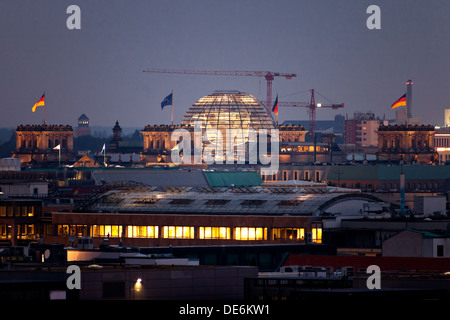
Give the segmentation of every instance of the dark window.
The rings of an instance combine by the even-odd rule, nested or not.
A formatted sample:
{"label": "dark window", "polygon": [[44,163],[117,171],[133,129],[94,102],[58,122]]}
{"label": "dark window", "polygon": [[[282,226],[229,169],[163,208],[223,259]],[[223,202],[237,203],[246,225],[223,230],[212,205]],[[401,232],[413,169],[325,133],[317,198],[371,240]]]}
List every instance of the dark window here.
{"label": "dark window", "polygon": [[241,205],[244,207],[256,207],[260,206],[266,202],[266,200],[245,200],[241,202]]}
{"label": "dark window", "polygon": [[303,202],[303,200],[282,200],[276,205],[280,206],[284,206],[288,207],[297,206]]}
{"label": "dark window", "polygon": [[123,282],[107,282],[103,283],[103,298],[125,298],[125,283]]}
{"label": "dark window", "polygon": [[206,200],[205,205],[210,206],[223,206],[229,203],[230,201],[231,200],[221,199],[211,199],[207,201]]}
{"label": "dark window", "polygon": [[444,246],[442,245],[437,245],[436,250],[437,248],[437,256],[439,257],[443,257],[444,255]]}
{"label": "dark window", "polygon": [[194,200],[190,199],[174,199],[170,201],[170,204],[173,205],[177,205],[186,206],[191,204]]}

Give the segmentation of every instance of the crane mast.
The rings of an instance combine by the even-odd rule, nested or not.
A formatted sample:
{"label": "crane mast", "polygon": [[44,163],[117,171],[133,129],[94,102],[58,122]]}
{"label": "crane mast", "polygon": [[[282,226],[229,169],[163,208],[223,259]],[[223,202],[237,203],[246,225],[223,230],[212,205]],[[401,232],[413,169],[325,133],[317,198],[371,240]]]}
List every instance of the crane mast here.
{"label": "crane mast", "polygon": [[315,90],[311,88],[311,95],[310,102],[279,102],[279,106],[286,107],[305,107],[308,109],[309,121],[309,127],[310,137],[311,141],[314,141],[315,134],[316,118],[316,108],[329,108],[336,109],[344,107],[344,103],[338,104],[334,104],[324,105],[320,103],[316,104],[315,99]]}

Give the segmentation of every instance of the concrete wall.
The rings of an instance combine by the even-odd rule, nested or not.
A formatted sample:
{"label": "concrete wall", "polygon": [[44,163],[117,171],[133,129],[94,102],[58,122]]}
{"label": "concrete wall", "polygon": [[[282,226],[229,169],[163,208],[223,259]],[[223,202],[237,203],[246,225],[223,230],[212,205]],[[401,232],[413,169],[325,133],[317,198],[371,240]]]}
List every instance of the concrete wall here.
{"label": "concrete wall", "polygon": [[[99,269],[82,273],[80,299],[85,300],[108,299],[184,300],[221,300],[225,299],[242,300],[244,296],[244,277],[256,277],[258,272],[256,267],[242,267],[238,266],[228,267],[213,267],[203,266],[201,267],[184,267],[149,269],[139,269],[123,271],[105,270]],[[107,292],[105,288],[115,288],[119,289]],[[141,283],[137,283],[137,279],[141,279]]]}
{"label": "concrete wall", "polygon": [[[450,238],[433,238],[429,239],[423,239],[422,249],[423,255],[421,256],[428,257],[450,257]],[[443,255],[438,255],[438,246],[443,246],[443,249],[441,253],[439,253]]]}
{"label": "concrete wall", "polygon": [[[0,183],[0,191],[8,195],[14,195],[31,196],[35,194],[38,195],[48,195],[48,183],[44,182],[37,182],[15,183]],[[37,193],[34,193],[35,189],[37,189]]]}
{"label": "concrete wall", "polygon": [[[422,234],[415,232],[405,230],[384,241],[382,245],[382,255],[385,256],[410,257],[450,257],[450,237],[438,238],[424,238]],[[438,256],[438,246],[443,246],[442,252]]]}
{"label": "concrete wall", "polygon": [[1,159],[0,160],[0,171],[21,171],[21,164],[20,159],[12,158],[3,158]]}
{"label": "concrete wall", "polygon": [[422,257],[422,235],[418,233],[409,231],[403,231],[392,237],[386,240],[382,244],[382,255],[385,256],[408,257]]}
{"label": "concrete wall", "polygon": [[[197,300],[244,300],[244,279],[249,277],[254,278],[258,276],[258,267],[233,266],[225,267],[208,266],[192,267],[169,266],[154,268],[134,267],[130,266],[126,267],[115,266],[100,268],[90,268],[85,265],[80,267],[81,271],[80,276],[81,288],[69,290],[66,282],[72,274],[66,273],[67,265],[42,267],[30,266],[25,269],[21,268],[5,270],[0,270],[0,296],[16,297],[20,299],[29,298],[49,299],[49,293],[53,290],[66,291],[66,299],[95,300]],[[8,282],[17,288],[9,287]],[[137,279],[142,279],[138,283]]]}
{"label": "concrete wall", "polygon": [[442,214],[446,214],[446,196],[434,196],[430,197],[422,196],[414,196],[414,210],[416,213],[423,214],[426,216],[430,216],[436,211]]}

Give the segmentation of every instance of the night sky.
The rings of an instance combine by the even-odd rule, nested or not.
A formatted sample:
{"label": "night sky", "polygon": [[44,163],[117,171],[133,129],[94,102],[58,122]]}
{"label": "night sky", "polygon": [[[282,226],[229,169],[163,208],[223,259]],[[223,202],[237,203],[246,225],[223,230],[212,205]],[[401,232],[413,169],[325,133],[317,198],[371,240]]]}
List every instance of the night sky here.
{"label": "night sky", "polygon": [[[345,103],[345,109],[336,110],[318,109],[317,120],[329,120],[339,113],[352,117],[355,111],[372,112],[378,117],[395,118],[390,105],[406,91],[406,80],[413,79],[413,117],[422,117],[424,124],[443,125],[444,109],[450,107],[450,1],[388,1],[376,0],[366,1],[246,0],[138,1],[96,0],[46,1],[0,0],[0,127],[14,127],[20,124],[40,124],[44,118],[42,108],[34,113],[30,110],[45,90],[47,122],[51,124],[69,124],[75,126],[77,118],[84,112],[90,119],[91,125],[113,126],[117,119],[123,127],[143,127],[148,124],[170,124],[170,108],[161,110],[160,103],[173,89],[174,95],[174,121],[179,124],[185,112],[196,100],[217,90],[241,90],[265,101],[266,83],[265,78],[251,77],[177,75],[142,73],[148,68],[199,70],[269,71],[298,74],[295,79],[276,78],[273,83],[273,100],[278,93],[280,101],[309,101],[308,89],[314,89],[325,97],[317,96],[315,101],[325,103]],[[381,30],[370,30],[366,27],[367,7],[374,4],[381,8]],[[308,120],[306,108],[279,108],[279,120]],[[73,3],[81,8],[81,30],[69,30],[65,23],[71,15],[65,11]]]}

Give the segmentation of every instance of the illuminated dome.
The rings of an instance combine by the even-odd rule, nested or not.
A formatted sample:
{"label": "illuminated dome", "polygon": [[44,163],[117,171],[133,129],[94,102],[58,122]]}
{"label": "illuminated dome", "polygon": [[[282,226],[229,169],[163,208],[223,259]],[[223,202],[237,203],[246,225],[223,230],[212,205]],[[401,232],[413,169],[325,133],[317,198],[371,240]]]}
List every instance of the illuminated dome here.
{"label": "illuminated dome", "polygon": [[[226,154],[233,157],[237,160],[241,156],[247,157],[249,153],[248,143],[258,141],[258,134],[263,134],[262,129],[266,129],[270,135],[271,129],[275,129],[274,122],[270,114],[258,99],[249,94],[237,91],[217,91],[212,94],[200,98],[187,112],[182,122],[182,126],[201,126],[204,133],[202,147],[203,151],[209,149],[214,156],[216,161],[221,161],[222,157]],[[228,142],[234,145],[233,149],[228,149],[222,153],[226,147]],[[234,155],[230,154],[231,151]]]}
{"label": "illuminated dome", "polygon": [[182,125],[194,125],[196,121],[201,121],[202,129],[215,130],[219,130],[224,134],[227,129],[244,129],[242,130],[254,129],[257,131],[260,129],[275,129],[274,122],[272,118],[260,101],[251,95],[243,92],[235,91],[217,91],[212,94],[200,98],[187,112],[182,121]]}

